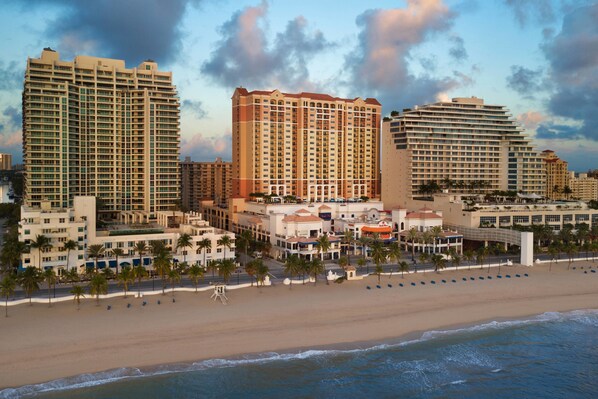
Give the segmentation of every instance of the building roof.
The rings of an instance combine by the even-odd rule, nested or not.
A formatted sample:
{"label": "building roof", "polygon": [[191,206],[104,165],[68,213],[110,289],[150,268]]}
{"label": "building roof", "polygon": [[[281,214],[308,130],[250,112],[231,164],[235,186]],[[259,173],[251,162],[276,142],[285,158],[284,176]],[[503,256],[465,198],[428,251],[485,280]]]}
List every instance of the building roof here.
{"label": "building roof", "polygon": [[294,213],[297,214],[311,214],[311,212],[303,208],[298,210]]}
{"label": "building roof", "polygon": [[[352,102],[356,101],[359,97],[352,99],[348,99],[336,97],[331,96],[327,94],[314,93],[308,92],[302,92],[294,94],[290,93],[282,93],[285,97],[298,98],[306,98],[323,101],[335,101]],[[275,90],[270,91],[266,91],[260,90],[249,91],[245,88],[240,87],[235,90],[239,93],[244,96],[251,95],[271,95]],[[381,105],[379,101],[373,98],[366,98],[364,101],[365,103],[373,105]]]}
{"label": "building roof", "polygon": [[294,222],[299,223],[314,222],[318,222],[322,221],[322,219],[316,216],[310,215],[303,216],[301,215],[287,215],[281,220],[284,222]]}
{"label": "building roof", "polygon": [[442,217],[434,213],[430,212],[410,212],[412,213],[408,213],[405,217],[408,219],[442,219]]}
{"label": "building roof", "polygon": [[330,209],[332,208],[326,205],[322,205],[318,208],[319,210],[326,209]]}

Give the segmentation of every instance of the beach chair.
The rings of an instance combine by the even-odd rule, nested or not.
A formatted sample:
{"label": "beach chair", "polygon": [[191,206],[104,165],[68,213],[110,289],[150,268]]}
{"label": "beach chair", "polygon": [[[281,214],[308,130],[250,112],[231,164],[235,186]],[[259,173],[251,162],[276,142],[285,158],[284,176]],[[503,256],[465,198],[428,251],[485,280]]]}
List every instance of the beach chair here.
{"label": "beach chair", "polygon": [[111,305],[108,305],[107,308],[107,310],[111,310]]}
{"label": "beach chair", "polygon": [[425,285],[426,283],[423,281],[421,281],[421,285]]}
{"label": "beach chair", "polygon": [[505,277],[507,278],[511,278],[511,276],[507,274]]}
{"label": "beach chair", "polygon": [[432,279],[431,284],[435,284],[437,283],[433,280]]}
{"label": "beach chair", "polygon": [[596,270],[592,269],[591,271],[592,273],[596,273]]}
{"label": "beach chair", "polygon": [[475,281],[475,278],[474,277],[470,277],[471,282],[472,281]]}
{"label": "beach chair", "polygon": [[127,305],[127,308],[130,308],[131,306],[131,305],[129,302]]}
{"label": "beach chair", "polygon": [[462,278],[463,281],[467,281],[467,278],[465,277]]}
{"label": "beach chair", "polygon": [[502,275],[497,275],[497,278],[502,279]]}
{"label": "beach chair", "polygon": [[411,283],[412,286],[416,286],[416,283],[414,282]]}
{"label": "beach chair", "polygon": [[526,272],[524,275],[525,277],[529,277],[529,276]]}
{"label": "beach chair", "polygon": [[484,277],[483,276],[479,276],[480,281],[481,280],[484,280]]}
{"label": "beach chair", "polygon": [[522,276],[519,274],[514,275],[518,278],[519,278]]}
{"label": "beach chair", "polygon": [[158,299],[157,304],[160,305],[161,303],[160,299],[159,301]]}
{"label": "beach chair", "polygon": [[145,301],[143,301],[142,304],[142,306],[146,306],[147,302]]}
{"label": "beach chair", "polygon": [[377,288],[380,289],[381,289],[381,286],[380,285],[376,285]]}
{"label": "beach chair", "polygon": [[458,282],[454,279],[450,280],[453,282],[451,283],[455,283]]}
{"label": "beach chair", "polygon": [[372,288],[370,286],[366,286],[366,289],[370,290]]}
{"label": "beach chair", "polygon": [[442,283],[446,283],[446,280],[442,279],[442,281],[441,279]]}
{"label": "beach chair", "polygon": [[399,283],[399,286],[402,287],[404,286],[403,283]]}
{"label": "beach chair", "polygon": [[491,280],[492,278],[492,276],[487,276],[487,279]]}
{"label": "beach chair", "polygon": [[391,288],[393,287],[392,284],[387,284],[388,287]]}

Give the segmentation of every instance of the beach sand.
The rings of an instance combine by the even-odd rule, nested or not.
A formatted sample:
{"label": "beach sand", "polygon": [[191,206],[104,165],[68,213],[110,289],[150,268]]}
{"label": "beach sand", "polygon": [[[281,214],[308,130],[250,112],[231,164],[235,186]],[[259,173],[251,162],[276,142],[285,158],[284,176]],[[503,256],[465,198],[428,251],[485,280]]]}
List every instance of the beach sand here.
{"label": "beach sand", "polygon": [[[51,306],[39,304],[9,307],[9,318],[0,317],[0,388],[15,387],[81,374],[124,367],[142,367],[170,363],[183,363],[212,358],[236,357],[252,353],[294,351],[300,349],[385,341],[433,330],[449,329],[493,320],[514,319],[546,312],[598,308],[598,273],[583,273],[591,263],[575,262],[576,270],[566,270],[566,263],[554,265],[549,273],[547,265],[528,267],[502,267],[502,275],[510,274],[512,278],[496,279],[497,269],[491,269],[492,280],[479,280],[478,276],[488,276],[488,271],[477,268],[455,272],[448,269],[439,274],[426,274],[382,276],[381,289],[376,289],[377,275],[362,280],[326,285],[324,281],[313,284],[286,286],[279,284],[269,287],[229,291],[229,305],[210,300],[210,293],[175,293],[176,303],[171,302],[171,294],[136,299],[132,297],[101,300],[99,307],[92,298],[83,300],[80,311],[72,301]],[[463,276],[475,276],[476,280],[461,281]],[[418,282],[416,287],[409,285],[413,281]]]}

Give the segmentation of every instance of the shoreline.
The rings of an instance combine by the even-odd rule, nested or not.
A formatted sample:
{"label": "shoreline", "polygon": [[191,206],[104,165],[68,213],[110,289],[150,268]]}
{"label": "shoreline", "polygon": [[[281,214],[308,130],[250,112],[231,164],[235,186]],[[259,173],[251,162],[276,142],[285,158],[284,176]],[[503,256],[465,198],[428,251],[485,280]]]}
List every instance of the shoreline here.
{"label": "shoreline", "polygon": [[[446,270],[439,274],[382,277],[382,289],[376,289],[377,276],[341,284],[293,285],[292,289],[282,285],[230,292],[228,306],[209,300],[209,293],[176,293],[177,302],[172,304],[170,295],[147,299],[148,305],[143,307],[139,298],[119,298],[102,301],[99,307],[91,301],[83,303],[79,312],[73,303],[54,304],[53,308],[37,305],[9,309],[9,317],[1,322],[0,339],[12,345],[3,351],[5,360],[0,367],[0,389],[36,384],[68,377],[129,367],[147,369],[191,364],[214,359],[236,360],[270,353],[291,354],[314,350],[344,350],[369,348],[377,344],[406,342],[420,338],[426,332],[460,329],[495,321],[525,319],[548,312],[564,312],[598,308],[598,273],[585,274],[580,270],[555,270],[547,272],[548,265],[529,267],[514,266],[504,270],[502,274],[529,273],[529,277],[477,280],[478,276],[488,276],[487,270],[455,271]],[[476,275],[476,281],[451,283],[450,279]],[[428,284],[411,287],[408,283],[423,280]],[[442,279],[448,279],[446,284],[438,283]],[[161,306],[154,302],[163,298]],[[105,310],[109,303],[113,310]]]}

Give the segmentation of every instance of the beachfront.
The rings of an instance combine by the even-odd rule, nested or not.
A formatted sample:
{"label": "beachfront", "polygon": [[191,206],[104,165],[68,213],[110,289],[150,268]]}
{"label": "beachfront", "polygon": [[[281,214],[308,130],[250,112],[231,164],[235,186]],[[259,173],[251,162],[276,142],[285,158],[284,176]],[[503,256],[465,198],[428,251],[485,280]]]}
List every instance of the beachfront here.
{"label": "beachfront", "polygon": [[0,320],[3,361],[0,367],[0,387],[15,387],[74,375],[124,367],[146,367],[167,363],[190,362],[203,359],[240,356],[251,353],[292,351],[301,348],[359,345],[362,341],[382,341],[415,336],[430,330],[448,329],[492,320],[513,319],[546,312],[596,308],[598,303],[598,273],[592,273],[590,262],[574,262],[575,269],[567,270],[567,263],[554,264],[550,273],[548,264],[531,267],[502,267],[502,279],[496,278],[497,269],[478,269],[409,275],[382,276],[380,289],[376,288],[378,278],[374,275],[362,280],[327,285],[323,283],[287,286],[281,284],[269,287],[243,289],[229,292],[229,306],[210,300],[211,291],[199,293],[176,293],[176,303],[172,302],[170,295],[140,298],[115,298],[102,300],[99,307],[92,298],[83,300],[80,311],[73,302],[56,303],[52,308],[42,304],[22,305],[8,309],[10,317]]}

